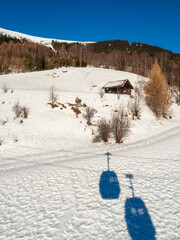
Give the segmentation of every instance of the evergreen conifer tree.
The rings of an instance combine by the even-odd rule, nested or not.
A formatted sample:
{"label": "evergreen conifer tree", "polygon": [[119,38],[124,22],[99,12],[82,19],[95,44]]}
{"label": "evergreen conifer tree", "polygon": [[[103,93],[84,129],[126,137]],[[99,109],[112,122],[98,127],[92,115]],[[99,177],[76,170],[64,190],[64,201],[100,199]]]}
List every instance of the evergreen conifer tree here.
{"label": "evergreen conifer tree", "polygon": [[29,55],[27,55],[25,59],[25,66],[26,70],[31,71],[32,71],[34,66],[33,62],[33,58]]}

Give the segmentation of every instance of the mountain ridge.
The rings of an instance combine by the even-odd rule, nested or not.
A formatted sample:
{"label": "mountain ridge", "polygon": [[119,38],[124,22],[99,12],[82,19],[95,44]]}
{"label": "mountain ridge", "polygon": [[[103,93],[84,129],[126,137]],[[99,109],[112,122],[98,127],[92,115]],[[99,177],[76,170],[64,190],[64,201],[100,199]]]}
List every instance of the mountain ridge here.
{"label": "mountain ridge", "polygon": [[172,53],[174,52],[156,46],[135,42],[130,42],[123,40],[116,40],[93,42],[84,42],[50,39],[35,37],[7,30],[0,29],[0,74],[4,74],[12,72],[18,72],[35,71],[51,69],[55,68],[72,66],[75,67],[83,67],[90,66],[125,71],[130,72],[147,77],[155,60],[157,59],[159,64],[167,79],[168,84],[171,86],[177,85],[176,86],[180,87],[180,54]]}
{"label": "mountain ridge", "polygon": [[130,41],[126,40],[114,39],[108,40],[92,41],[82,41],[66,40],[60,39],[50,38],[35,36],[11,30],[5,29],[0,27],[0,35],[4,35],[12,37],[19,39],[25,39],[28,41],[41,44],[45,46],[52,47],[52,41],[54,41],[60,43],[70,43],[68,44],[76,43],[85,44],[102,42],[106,42],[119,41],[128,42],[130,46],[132,44],[133,44],[146,45],[153,47],[154,47],[170,52],[174,54],[180,54],[164,48],[156,45],[149,44],[147,43]]}
{"label": "mountain ridge", "polygon": [[53,40],[59,42],[73,43],[77,43],[78,42],[82,44],[90,43],[92,42],[85,42],[69,40],[63,40],[59,39],[49,38],[34,36],[27,34],[22,33],[10,30],[4,29],[5,28],[0,28],[0,34],[8,36],[17,38],[18,39],[25,39],[30,41],[31,42],[37,43],[50,47],[52,46],[51,43]]}

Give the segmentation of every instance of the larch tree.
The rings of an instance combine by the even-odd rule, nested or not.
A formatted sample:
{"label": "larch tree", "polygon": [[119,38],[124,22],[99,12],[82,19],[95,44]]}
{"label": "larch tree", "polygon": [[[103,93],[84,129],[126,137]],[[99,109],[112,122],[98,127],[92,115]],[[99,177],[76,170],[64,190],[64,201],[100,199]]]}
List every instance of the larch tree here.
{"label": "larch tree", "polygon": [[146,95],[146,100],[147,104],[155,115],[159,118],[159,117],[163,117],[166,118],[169,116],[170,112],[170,107],[172,103],[172,99],[170,90],[166,80],[165,76],[162,71],[157,61],[158,60],[156,60],[152,67],[151,71],[149,75],[149,81],[145,84],[144,91]]}

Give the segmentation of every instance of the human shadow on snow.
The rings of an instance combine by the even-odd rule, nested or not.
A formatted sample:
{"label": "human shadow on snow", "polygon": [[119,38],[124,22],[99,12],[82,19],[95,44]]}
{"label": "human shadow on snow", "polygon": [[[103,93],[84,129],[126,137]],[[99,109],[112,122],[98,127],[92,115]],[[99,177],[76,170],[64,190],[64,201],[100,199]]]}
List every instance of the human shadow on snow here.
{"label": "human shadow on snow", "polygon": [[130,179],[130,187],[132,191],[132,196],[134,197],[126,199],[125,206],[125,218],[127,225],[128,231],[132,239],[133,240],[156,240],[155,236],[156,232],[154,227],[150,216],[143,200],[140,198],[135,197],[133,185],[132,183],[133,175],[127,173],[126,177]]}
{"label": "human shadow on snow", "polygon": [[105,199],[118,199],[120,194],[120,188],[118,178],[115,172],[114,171],[110,171],[109,162],[110,158],[108,157],[112,154],[108,153],[107,154],[107,161],[108,169],[107,171],[103,171],[100,178],[99,185],[99,190],[102,198]]}

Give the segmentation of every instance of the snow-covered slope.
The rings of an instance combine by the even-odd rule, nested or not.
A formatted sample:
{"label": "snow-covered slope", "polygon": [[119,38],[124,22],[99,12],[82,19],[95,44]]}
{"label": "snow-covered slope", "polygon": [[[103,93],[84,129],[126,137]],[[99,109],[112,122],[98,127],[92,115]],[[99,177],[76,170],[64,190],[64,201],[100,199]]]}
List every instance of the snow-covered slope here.
{"label": "snow-covered slope", "polygon": [[[19,39],[26,39],[28,41],[44,45],[48,47],[52,47],[51,43],[52,41],[53,40],[59,42],[65,42],[69,43],[78,42],[76,41],[63,40],[55,39],[45,38],[33,36],[17,32],[8,30],[1,28],[0,29],[0,34],[9,36]],[[81,42],[82,44],[86,44],[88,42]],[[89,41],[88,43],[90,43]]]}
{"label": "snow-covered slope", "polygon": [[[77,119],[69,104],[74,102],[76,97],[81,98],[83,103],[95,108],[97,112],[93,121],[94,125],[102,117],[111,118],[113,111],[122,107],[126,107],[130,100],[130,96],[122,96],[118,100],[116,95],[105,94],[104,98],[100,98],[99,88],[109,82],[128,78],[134,87],[141,78],[134,74],[111,70],[92,68],[63,68],[48,71],[28,73],[3,75],[0,76],[0,89],[5,84],[9,89],[7,93],[0,92],[0,139],[2,143],[0,151],[0,240],[29,239],[51,239],[55,240],[76,239],[116,239],[129,240],[142,239],[146,240],[159,239],[167,239],[172,240],[180,238],[179,226],[180,212],[180,189],[179,185],[180,173],[180,152],[179,148],[180,136],[180,108],[173,104],[172,120],[157,120],[143,103],[141,120],[135,120],[131,122],[131,132],[123,144],[117,146],[111,139],[111,144],[107,145],[100,143],[92,143],[93,133],[95,126],[88,126],[83,116],[83,107],[79,108],[82,112]],[[17,101],[23,106],[30,107],[29,117],[20,124],[20,119],[14,119],[13,106]],[[60,106],[53,109],[48,105],[49,99],[49,89],[54,85],[59,103],[64,104],[65,108]],[[105,154],[108,150],[111,153],[109,171]]]}
{"label": "snow-covered slope", "polygon": [[[111,118],[113,111],[118,109],[123,106],[127,107],[128,103],[132,100],[129,96],[125,95],[118,100],[116,95],[106,94],[102,100],[98,90],[108,82],[124,79],[129,79],[134,86],[139,78],[136,74],[105,69],[87,68],[63,68],[47,71],[28,73],[4,75],[0,76],[0,89],[5,84],[9,89],[8,93],[3,94],[1,90],[0,101],[1,121],[7,121],[6,125],[1,125],[1,129],[0,136],[3,143],[0,149],[2,156],[6,157],[17,156],[25,154],[45,152],[44,151],[77,149],[80,151],[86,151],[86,149],[93,148],[100,145],[92,143],[94,126],[87,127],[85,119],[83,117],[84,108],[81,108],[81,113],[78,119],[68,103],[75,103],[75,97],[81,98],[83,103],[94,108],[98,111],[95,115],[94,124],[102,117]],[[173,119],[169,121],[165,120],[157,121],[145,105],[143,106],[142,116],[140,121],[132,121],[131,128],[131,135],[126,139],[125,143],[133,143],[152,136],[173,126],[176,126],[179,114],[175,109]],[[26,106],[30,109],[29,118],[20,125],[18,119],[14,120],[14,113],[12,110],[14,104],[19,101],[21,106]],[[49,101],[49,89],[54,86],[57,97],[59,103],[64,104],[66,108],[60,109],[60,107],[52,109],[47,104]],[[14,142],[15,138],[19,141]]]}

